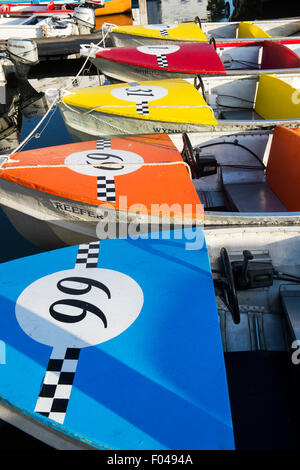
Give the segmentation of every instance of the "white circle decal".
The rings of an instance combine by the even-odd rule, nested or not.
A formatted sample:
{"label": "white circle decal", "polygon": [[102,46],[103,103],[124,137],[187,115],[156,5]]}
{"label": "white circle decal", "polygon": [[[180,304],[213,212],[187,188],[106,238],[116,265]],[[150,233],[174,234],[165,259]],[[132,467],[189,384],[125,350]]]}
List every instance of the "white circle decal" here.
{"label": "white circle decal", "polygon": [[153,24],[149,25],[145,25],[144,28],[154,30],[166,30],[173,29],[178,27],[178,24]]}
{"label": "white circle decal", "polygon": [[147,101],[147,102],[155,100],[162,98],[168,94],[168,90],[162,87],[149,85],[151,86],[140,85],[138,83],[137,85],[125,87],[116,88],[111,91],[111,94],[116,98],[123,100],[132,102],[139,103],[143,101]]}
{"label": "white circle decal", "polygon": [[81,151],[70,155],[66,158],[65,163],[71,170],[81,174],[92,176],[109,176],[113,177],[130,173],[136,171],[143,165],[144,161],[142,157],[135,153],[123,150],[115,149],[95,150]]}
{"label": "white circle decal", "polygon": [[139,285],[130,277],[124,274],[113,270],[94,268],[83,270],[74,269],[57,272],[39,279],[27,287],[18,298],[15,309],[17,321],[26,334],[40,343],[51,346],[55,349],[68,348],[82,348],[95,345],[109,340],[122,333],[136,320],[143,306],[143,292]]}
{"label": "white circle decal", "polygon": [[180,46],[176,45],[168,45],[164,46],[164,45],[155,45],[151,46],[140,46],[136,49],[140,52],[147,54],[159,56],[160,55],[165,55],[170,54],[176,52],[180,49]]}

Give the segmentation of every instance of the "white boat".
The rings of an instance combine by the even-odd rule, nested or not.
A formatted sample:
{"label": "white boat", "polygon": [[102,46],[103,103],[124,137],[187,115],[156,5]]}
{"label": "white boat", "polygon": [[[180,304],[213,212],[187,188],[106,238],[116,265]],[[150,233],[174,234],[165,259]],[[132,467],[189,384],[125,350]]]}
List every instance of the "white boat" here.
{"label": "white boat", "polygon": [[269,20],[261,21],[225,22],[201,22],[197,16],[194,22],[177,23],[167,24],[133,25],[127,26],[108,26],[113,44],[118,47],[123,46],[127,47],[157,44],[176,44],[184,42],[201,42],[210,40],[210,38],[214,38],[217,42],[237,44],[244,41],[254,42],[258,40],[275,40],[285,44],[290,43],[299,43],[300,39],[300,18],[290,19]]}
{"label": "white boat", "polygon": [[283,125],[297,128],[300,124],[300,102],[299,98],[300,80],[299,73],[289,74],[221,76],[217,77],[209,76],[198,77],[194,80],[190,79],[175,79],[134,82],[83,89],[66,93],[61,97],[60,108],[63,118],[70,132],[83,139],[102,136],[135,135],[157,133],[173,133],[211,131],[227,131],[266,128]]}
{"label": "white boat", "polygon": [[34,15],[27,17],[10,17],[0,16],[0,39],[5,40],[9,38],[20,38],[24,39],[35,38],[49,38],[78,35],[90,32],[95,26],[95,15],[93,10],[88,8],[76,7],[72,15],[67,13],[55,15],[42,16]]}

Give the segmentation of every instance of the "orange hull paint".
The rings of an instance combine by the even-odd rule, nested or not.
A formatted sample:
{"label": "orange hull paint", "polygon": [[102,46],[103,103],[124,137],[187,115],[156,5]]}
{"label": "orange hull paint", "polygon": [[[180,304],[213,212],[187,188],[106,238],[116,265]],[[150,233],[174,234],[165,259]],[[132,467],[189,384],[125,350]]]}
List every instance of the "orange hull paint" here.
{"label": "orange hull paint", "polygon": [[268,185],[290,211],[300,211],[300,187],[299,183],[300,177],[300,129],[289,129],[279,125],[274,131],[273,139],[267,166],[266,175],[266,180]]}
{"label": "orange hull paint", "polygon": [[96,16],[96,30],[101,30],[104,23],[109,23],[114,24],[118,26],[123,26],[132,25],[133,23],[133,18],[131,12],[126,12],[128,13],[110,15],[100,16]]}
{"label": "orange hull paint", "polygon": [[96,16],[110,15],[115,14],[122,13],[131,10],[131,0],[108,0],[110,1],[106,1],[104,7],[95,9],[95,12]]}
{"label": "orange hull paint", "polygon": [[[138,204],[140,205],[142,214],[168,216],[203,219],[204,211],[186,167],[182,163],[182,157],[173,144],[168,135],[148,135],[150,136],[117,138],[111,139],[111,149],[134,153],[142,157],[145,163],[174,162],[180,162],[180,164],[160,166],[142,166],[137,170],[131,173],[115,176],[115,186],[116,202],[108,202],[97,199],[97,177],[79,173],[67,167],[51,168],[51,165],[63,165],[69,155],[79,152],[90,151],[93,156],[96,152],[96,141],[71,144],[21,152],[15,155],[16,163],[10,162],[5,167],[13,166],[44,165],[44,168],[28,168],[7,170],[0,172],[0,177],[18,184],[50,195],[69,199],[75,202],[82,202],[98,206],[110,207],[121,211],[139,212]],[[166,213],[162,207],[158,208],[162,204],[166,205]],[[126,197],[127,206],[124,206],[124,197]],[[169,213],[168,208],[173,208]]]}

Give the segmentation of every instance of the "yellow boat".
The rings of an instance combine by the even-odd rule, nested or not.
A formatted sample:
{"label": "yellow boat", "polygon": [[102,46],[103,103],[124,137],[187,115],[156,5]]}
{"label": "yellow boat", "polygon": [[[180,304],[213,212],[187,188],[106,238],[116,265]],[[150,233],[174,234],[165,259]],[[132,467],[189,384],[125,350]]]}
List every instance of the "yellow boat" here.
{"label": "yellow boat", "polygon": [[174,43],[207,41],[213,38],[220,43],[237,43],[246,41],[256,41],[259,39],[280,41],[286,44],[291,44],[300,43],[300,18],[296,19],[261,21],[257,21],[202,23],[197,16],[194,22],[189,22],[165,24],[136,25],[112,27],[110,33],[113,42],[115,46],[123,46],[127,47],[141,45]]}
{"label": "yellow boat", "polygon": [[82,139],[103,136],[135,135],[159,133],[170,133],[216,131],[227,131],[265,128],[283,125],[290,127],[300,127],[300,73],[290,73],[288,74],[274,74],[223,76],[216,77],[208,76],[195,79],[170,79],[151,81],[144,81],[101,86],[69,91],[63,95],[59,106],[64,120],[71,134]]}
{"label": "yellow boat", "polygon": [[61,100],[60,109],[67,126],[71,127],[73,130],[95,136],[99,135],[103,136],[135,135],[159,133],[195,132],[200,130],[203,126],[210,128],[217,124],[213,111],[207,104],[202,95],[187,79],[168,79],[156,81],[145,81],[93,87],[66,92]]}
{"label": "yellow boat", "polygon": [[105,0],[105,2],[104,6],[100,8],[96,8],[95,11],[96,16],[110,15],[123,13],[131,10],[131,0]]}

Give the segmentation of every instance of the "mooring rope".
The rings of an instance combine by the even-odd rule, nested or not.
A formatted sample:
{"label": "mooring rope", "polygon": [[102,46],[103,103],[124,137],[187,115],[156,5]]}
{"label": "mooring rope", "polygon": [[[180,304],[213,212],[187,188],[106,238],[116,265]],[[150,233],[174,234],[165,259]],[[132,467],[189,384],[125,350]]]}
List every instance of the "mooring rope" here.
{"label": "mooring rope", "polygon": [[[34,128],[22,142],[11,152],[7,155],[0,156],[5,160],[1,163],[0,167],[1,169],[5,162],[9,162],[12,156],[23,148],[25,144],[29,142],[43,122],[46,120],[52,110],[53,112],[48,121],[42,130],[37,136],[38,139],[49,123],[54,114],[53,108],[56,106],[61,96],[60,89],[57,89],[57,95],[49,107],[45,114]],[[107,28],[106,32],[102,31],[102,37],[100,41],[96,44],[91,43],[90,47],[90,51],[85,60],[82,66],[76,75],[76,76],[71,79],[71,83],[64,88],[65,92],[69,87],[73,86],[74,82],[78,79],[81,73],[84,69],[89,60],[92,53],[95,48],[100,46],[102,43],[105,44],[105,40],[111,29]],[[108,23],[104,24],[106,25],[114,27],[115,25]]]}
{"label": "mooring rope", "polygon": [[[6,159],[0,166],[1,172],[6,171],[14,170],[33,169],[42,169],[65,168],[74,168],[91,167],[91,165],[87,163],[77,164],[46,164],[22,165],[10,166],[2,167],[3,164],[18,162],[18,160],[10,160],[9,163]],[[188,171],[190,178],[192,179],[191,171],[189,166],[186,162],[182,161],[177,161],[173,162],[142,162],[144,163],[136,162],[128,162],[116,163],[112,162],[105,164],[93,164],[92,166],[96,168],[108,168],[112,169],[121,165],[124,166],[137,166],[141,167],[148,166],[150,167],[155,166],[162,166],[181,165],[185,166]]]}

